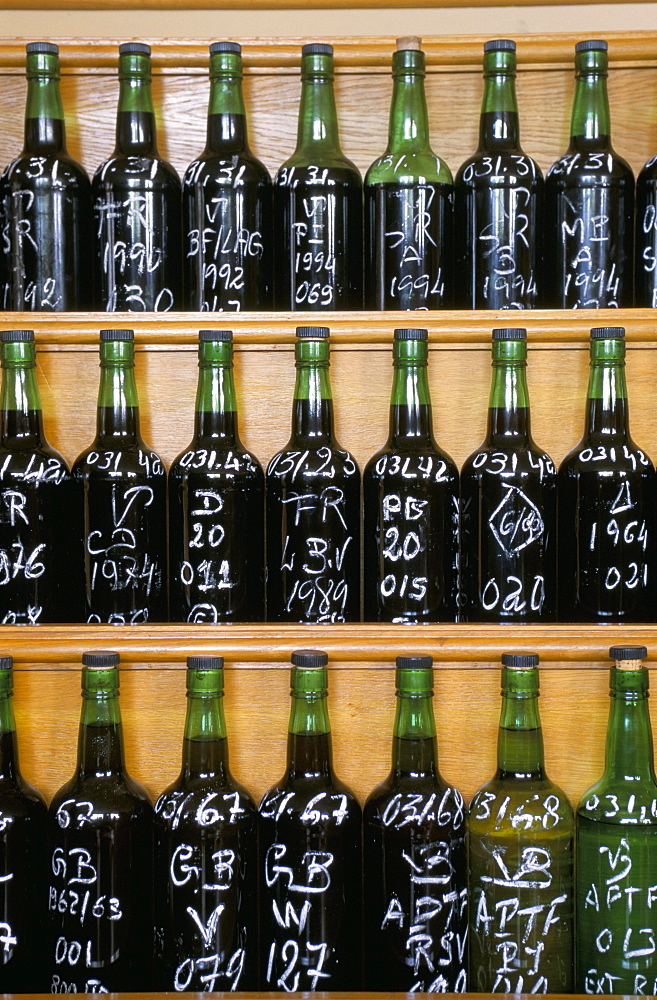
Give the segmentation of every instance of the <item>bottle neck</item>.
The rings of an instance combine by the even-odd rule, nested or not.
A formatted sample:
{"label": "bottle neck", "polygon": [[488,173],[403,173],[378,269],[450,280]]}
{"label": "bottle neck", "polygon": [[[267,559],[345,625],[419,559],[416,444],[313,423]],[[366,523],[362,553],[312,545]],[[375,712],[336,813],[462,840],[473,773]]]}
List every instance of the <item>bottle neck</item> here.
{"label": "bottle neck", "polygon": [[332,775],[332,750],[327,691],[327,669],[314,669],[292,668],[291,706],[287,753],[288,777],[327,778]]}
{"label": "bottle neck", "polygon": [[221,439],[228,446],[239,445],[235,387],[233,375],[232,346],[229,342],[202,342],[199,351],[199,376],[197,389],[195,415],[195,439]]}
{"label": "bottle neck", "polygon": [[607,53],[595,50],[576,54],[576,76],[575,91],[571,119],[571,138],[569,151],[575,152],[582,148],[587,149],[596,148],[601,149],[608,148],[610,143],[610,116],[607,89]]}
{"label": "bottle neck", "polygon": [[232,53],[213,53],[210,62],[210,91],[208,111],[206,152],[223,155],[248,150],[248,139],[246,115],[242,89],[241,55]]}
{"label": "bottle neck", "polygon": [[393,348],[393,363],[394,369],[389,426],[390,445],[394,446],[411,438],[433,446],[430,393],[428,380],[427,341],[411,340],[409,341],[395,341]]}
{"label": "bottle neck", "polygon": [[438,763],[436,733],[433,706],[432,670],[416,670],[412,669],[397,669],[397,701],[393,735],[392,758],[392,771],[398,777],[405,776],[432,777],[438,775]]}
{"label": "bottle neck", "polygon": [[389,122],[388,153],[407,153],[430,152],[430,139],[424,82],[425,72],[425,60],[424,53],[418,50],[404,50],[393,53],[393,91]]}
{"label": "bottle neck", "polygon": [[629,420],[627,402],[627,391],[625,373],[625,343],[620,339],[592,341],[585,427],[585,436],[600,434],[625,437],[629,435]]}
{"label": "bottle neck", "polygon": [[78,745],[78,773],[87,777],[107,777],[123,773],[125,768],[123,740],[118,687],[118,671],[112,670],[92,672],[83,669],[83,700]]}
{"label": "bottle neck", "polygon": [[494,148],[498,150],[509,149],[519,149],[519,122],[515,84],[515,53],[508,51],[498,51],[484,53],[484,90],[481,109],[479,143],[479,150]]}
{"label": "bottle neck", "polygon": [[656,784],[654,767],[653,742],[648,703],[648,673],[644,668],[627,670],[613,667],[610,674],[610,692],[611,700],[605,752],[605,780],[631,781],[646,780]]}
{"label": "bottle neck", "polygon": [[489,404],[487,438],[488,443],[502,443],[509,438],[520,439],[518,443],[528,443],[531,435],[529,402],[526,378],[526,343],[522,341],[498,341],[493,343],[493,371]]}
{"label": "bottle neck", "polygon": [[511,670],[502,668],[502,706],[498,739],[498,778],[516,777],[521,778],[540,778],[544,776],[544,748],[538,706],[538,678],[536,670]]}
{"label": "bottle neck", "polygon": [[341,156],[336,108],[333,85],[333,58],[329,55],[316,54],[303,56],[302,65],[302,87],[299,114],[297,144],[296,154],[305,152],[314,159],[319,153]]}
{"label": "bottle neck", "polygon": [[187,710],[184,733],[182,767],[183,778],[187,780],[210,779],[224,783],[229,774],[228,747],[223,706],[223,688],[216,688],[202,693],[194,693],[188,690]]}
{"label": "bottle neck", "polygon": [[139,418],[138,401],[134,371],[134,350],[132,342],[120,341],[101,342],[101,373],[98,400],[97,423],[97,441],[113,447],[119,437],[123,443],[133,442],[137,443],[139,439]]}
{"label": "bottle neck", "polygon": [[294,395],[292,422],[292,439],[297,441],[333,439],[333,406],[329,372],[329,346],[326,340],[309,340],[296,343],[295,352],[297,374]]}
{"label": "bottle neck", "polygon": [[17,744],[12,692],[13,687],[11,674],[11,670],[3,670],[0,679],[0,780],[14,781],[19,775],[18,749]]}
{"label": "bottle neck", "polygon": [[39,392],[36,377],[36,361],[34,344],[30,342],[17,342],[3,345],[3,373],[0,406],[2,417],[1,440],[5,447],[43,443],[43,423]]}
{"label": "bottle neck", "polygon": [[33,54],[27,56],[27,97],[24,132],[24,153],[35,154],[51,154],[65,151],[66,147],[64,115],[59,85],[59,61],[57,56],[43,53]]}
{"label": "bottle neck", "polygon": [[120,88],[116,129],[116,152],[126,155],[157,157],[156,124],[151,89],[150,58],[147,54],[127,54],[120,56],[119,63]]}

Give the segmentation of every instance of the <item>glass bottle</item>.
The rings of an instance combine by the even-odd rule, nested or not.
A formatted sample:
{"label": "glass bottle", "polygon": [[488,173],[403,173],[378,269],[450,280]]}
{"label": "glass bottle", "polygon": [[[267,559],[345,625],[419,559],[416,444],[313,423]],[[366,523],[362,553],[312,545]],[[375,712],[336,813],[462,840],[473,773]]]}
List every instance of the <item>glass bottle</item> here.
{"label": "glass bottle", "polygon": [[608,654],[616,661],[610,672],[610,710],[606,741],[604,776],[583,795],[576,812],[576,971],[575,988],[578,992],[612,994],[655,994],[657,987],[657,952],[654,935],[654,904],[657,893],[657,855],[654,848],[657,831],[657,780],[654,769],[652,732],[648,704],[649,673],[642,661],[648,655],[645,646],[612,646]]}
{"label": "glass bottle", "polygon": [[291,690],[292,703],[289,728],[286,771],[281,780],[266,792],[260,805],[261,907],[260,937],[262,988],[290,992],[360,990],[361,980],[361,809],[353,793],[334,775],[328,709],[327,653],[314,650],[300,650],[292,653]]}
{"label": "glass bottle", "polygon": [[364,178],[367,292],[367,308],[376,309],[437,309],[451,306],[452,297],[452,274],[453,182],[449,166],[431,150],[424,82],[425,74],[425,56],[420,47],[420,39],[410,37],[397,39],[397,49],[392,58],[393,90],[389,121],[388,144],[385,154],[373,162]]}
{"label": "glass bottle", "polygon": [[0,332],[3,377],[0,398],[0,620],[1,624],[24,625],[81,621],[83,613],[82,536],[82,514],[81,491],[72,478],[66,460],[46,441],[36,374],[36,354],[33,330],[7,330]]}
{"label": "glass bottle", "polygon": [[196,401],[194,437],[187,449],[176,458],[169,471],[170,615],[171,621],[218,622],[264,621],[264,525],[265,511],[263,471],[256,458],[244,448],[238,433],[237,405],[233,375],[233,333],[226,330],[202,330],[199,334],[199,376]]}
{"label": "glass bottle", "polygon": [[96,307],[108,311],[165,311],[182,308],[182,282],[181,185],[177,172],[158,152],[154,109],[151,91],[151,49],[147,44],[132,42],[119,45],[119,97],[116,126],[116,145],[111,157],[100,165],[93,178],[92,187],[95,239]]}
{"label": "glass bottle", "polygon": [[635,235],[634,304],[638,307],[657,307],[657,156],[653,156],[644,166],[638,175],[636,184]]}
{"label": "glass bottle", "polygon": [[589,380],[583,438],[562,460],[558,475],[559,561],[559,619],[563,621],[608,623],[655,621],[654,541],[656,528],[657,486],[655,470],[650,458],[636,445],[630,436],[625,368],[624,328],[604,327],[591,329]]}
{"label": "glass bottle", "polygon": [[50,957],[51,993],[88,993],[142,991],[151,989],[153,944],[152,867],[153,810],[145,790],[128,775],[125,766],[119,696],[119,654],[108,650],[82,654],[82,705],[76,770],[72,778],[53,796],[48,813],[48,837],[51,864],[49,898],[51,944]]}
{"label": "glass bottle", "polygon": [[433,706],[433,662],[430,656],[399,656],[396,660],[397,705],[392,746],[392,768],[388,777],[371,792],[364,806],[363,821],[365,952],[365,988],[369,991],[463,993],[467,986],[467,879],[464,802],[459,792],[445,781],[439,772]]}
{"label": "glass bottle", "polygon": [[45,993],[49,986],[46,959],[46,906],[48,877],[45,833],[47,809],[42,795],[23,779],[20,771],[14,714],[12,703],[13,689],[12,656],[0,656],[0,983],[5,994],[29,992]]}
{"label": "glass bottle", "polygon": [[257,989],[257,915],[258,905],[257,810],[250,794],[230,773],[223,703],[223,658],[216,656],[187,657],[187,706],[182,755],[182,769],[178,779],[160,795],[155,805],[155,948],[158,990],[211,992]]}
{"label": "glass bottle", "polygon": [[188,309],[202,311],[268,310],[272,307],[273,289],[272,181],[266,168],[249,147],[246,115],[242,90],[241,45],[221,40],[210,45],[210,86],[206,146],[202,154],[188,166],[183,179],[183,210],[185,241],[185,296]]}
{"label": "glass bottle", "polygon": [[480,447],[468,457],[461,471],[461,620],[488,622],[551,622],[556,618],[556,560],[557,554],[556,521],[557,483],[555,468],[549,456],[536,446],[531,435],[529,399],[526,381],[526,331],[522,329],[498,329],[493,331],[492,378],[486,438]]}
{"label": "glass bottle", "polygon": [[433,436],[428,378],[428,334],[426,329],[395,329],[393,355],[394,376],[391,399],[388,442],[368,462],[363,474],[364,514],[364,587],[365,621],[415,622],[456,621],[458,607],[459,477],[457,467],[447,453],[438,447]]}
{"label": "glass bottle", "polygon": [[160,458],[144,444],[140,434],[138,400],[134,374],[134,334],[132,330],[100,330],[100,379],[97,416],[97,433],[92,445],[79,456],[73,467],[73,477],[82,484],[84,495],[85,602],[87,623],[132,624],[167,621],[166,473]]}
{"label": "glass bottle", "polygon": [[522,151],[519,138],[519,122],[515,86],[516,65],[515,42],[503,38],[484,43],[484,91],[481,109],[478,149],[461,166],[456,176],[454,188],[455,208],[455,298],[457,306],[470,309],[534,308],[541,304],[543,176],[536,162]]}
{"label": "glass bottle", "polygon": [[335,438],[333,426],[333,404],[329,376],[329,330],[325,327],[297,327],[295,351],[296,376],[290,440],[285,448],[273,456],[266,471],[267,617],[269,621],[308,622],[358,621],[360,617],[360,472],[351,454],[341,448]]}
{"label": "glass bottle", "polygon": [[498,742],[498,764],[495,776],[476,792],[468,811],[469,917],[470,936],[469,989],[480,992],[517,993],[569,993],[573,987],[573,810],[565,794],[545,774],[542,733],[538,707],[539,682],[537,654],[502,654],[502,705]]}
{"label": "glass bottle", "polygon": [[83,167],[72,158],[66,148],[64,115],[59,87],[58,46],[48,42],[33,42],[26,45],[28,86],[23,151],[4,171],[2,188],[5,204],[6,243],[8,247],[9,293],[6,308],[12,310],[46,312],[90,309],[92,305],[91,259],[92,247],[92,218],[90,181]]}
{"label": "glass bottle", "polygon": [[309,311],[363,309],[363,203],[362,180],[358,169],[342,152],[339,141],[337,117],[333,87],[333,46],[313,42],[302,47],[302,87],[296,150],[277,172],[274,182],[274,230],[280,243],[275,259],[275,281],[277,309]]}
{"label": "glass bottle", "polygon": [[577,43],[575,47],[576,86],[572,111],[570,143],[567,152],[550,167],[546,177],[545,236],[545,305],[552,308],[628,307],[632,305],[634,179],[630,166],[612,148],[610,136],[610,118],[607,91],[607,45],[605,41],[592,40]]}

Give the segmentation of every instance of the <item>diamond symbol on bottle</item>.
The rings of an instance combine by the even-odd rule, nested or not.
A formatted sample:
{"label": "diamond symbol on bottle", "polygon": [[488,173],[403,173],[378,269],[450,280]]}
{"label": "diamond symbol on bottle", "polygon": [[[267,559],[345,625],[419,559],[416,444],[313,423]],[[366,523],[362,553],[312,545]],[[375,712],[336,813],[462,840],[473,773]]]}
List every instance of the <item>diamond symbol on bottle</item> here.
{"label": "diamond symbol on bottle", "polygon": [[519,487],[503,483],[506,492],[500,503],[491,516],[488,522],[492,533],[503,551],[509,556],[513,556],[542,537],[545,529],[542,516],[538,508],[523,492]]}

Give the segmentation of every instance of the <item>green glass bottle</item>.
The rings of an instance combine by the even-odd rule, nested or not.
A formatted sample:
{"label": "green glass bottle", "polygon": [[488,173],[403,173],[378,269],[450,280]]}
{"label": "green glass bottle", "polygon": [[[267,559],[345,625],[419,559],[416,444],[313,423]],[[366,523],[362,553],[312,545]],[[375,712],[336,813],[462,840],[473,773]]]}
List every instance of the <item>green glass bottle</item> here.
{"label": "green glass bottle", "polygon": [[498,766],[494,777],[476,792],[468,812],[469,916],[470,939],[469,989],[480,992],[529,993],[569,993],[573,986],[573,878],[574,825],[573,810],[565,794],[545,775],[543,741],[538,706],[538,656],[534,654],[502,654],[502,707],[498,740]]}
{"label": "green glass bottle", "polygon": [[385,154],[373,162],[365,176],[366,291],[368,309],[437,309],[451,306],[452,296],[452,269],[453,183],[449,166],[431,150],[425,88],[425,56],[416,37],[398,39],[392,62],[393,91],[389,122],[388,144]]}
{"label": "green glass bottle", "polygon": [[364,805],[363,824],[365,951],[365,988],[370,991],[419,992],[465,992],[467,987],[467,883],[464,804],[460,793],[443,779],[439,771],[433,706],[433,662],[430,656],[398,656],[396,662],[397,705],[392,746],[392,768],[388,778],[374,789]]}
{"label": "green glass bottle", "polygon": [[652,732],[648,704],[649,673],[642,661],[648,656],[645,646],[612,646],[608,653],[615,663],[610,672],[610,709],[606,740],[604,775],[583,795],[576,812],[577,847],[576,858],[576,991],[584,993],[656,995],[657,991],[657,945],[654,914],[657,899],[657,779],[654,768]]}
{"label": "green glass bottle", "polygon": [[361,808],[354,794],[333,772],[331,733],[327,700],[328,692],[327,653],[316,650],[298,650],[292,654],[291,689],[292,700],[287,749],[287,767],[282,779],[266,792],[259,807],[261,892],[260,945],[261,989],[290,992],[327,991],[358,991],[361,987],[361,935],[362,821]]}
{"label": "green glass bottle", "polygon": [[337,116],[333,86],[333,47],[325,44],[313,43],[302,47],[302,88],[299,115],[297,146],[294,153],[278,170],[274,183],[274,230],[278,244],[275,259],[275,281],[277,309],[301,311],[363,309],[363,203],[362,180],[357,167],[343,153],[340,147]]}
{"label": "green glass bottle", "polygon": [[223,658],[214,656],[187,657],[187,710],[184,733],[181,773],[176,781],[160,795],[155,805],[155,895],[156,989],[164,991],[188,991],[209,992],[257,989],[257,914],[258,910],[257,809],[248,791],[233,778],[229,768],[227,735],[223,707]]}

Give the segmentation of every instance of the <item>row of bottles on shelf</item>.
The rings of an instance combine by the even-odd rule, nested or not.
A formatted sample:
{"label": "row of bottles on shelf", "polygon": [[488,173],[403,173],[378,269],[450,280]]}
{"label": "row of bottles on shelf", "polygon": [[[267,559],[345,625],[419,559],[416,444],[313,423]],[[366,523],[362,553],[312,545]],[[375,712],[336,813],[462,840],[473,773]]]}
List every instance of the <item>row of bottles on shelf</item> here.
{"label": "row of bottles on shelf", "polygon": [[4,308],[12,310],[177,310],[230,311],[240,310],[437,309],[454,305],[470,309],[657,306],[657,161],[651,159],[638,176],[636,212],[632,168],[612,149],[607,91],[607,42],[587,40],[576,45],[576,83],[569,150],[549,169],[545,182],[539,166],[520,147],[515,84],[515,42],[497,39],[484,44],[484,90],[478,148],[453,177],[447,164],[431,150],[424,84],[425,60],[417,39],[402,39],[393,57],[394,84],[387,151],[370,166],[363,185],[360,171],[341,151],[333,86],[333,48],[319,43],[304,46],[297,149],[271,179],[264,165],[250,152],[241,82],[241,47],[233,42],[216,42],[210,48],[210,92],[206,149],[188,168],[181,183],[173,167],[158,155],[150,80],[150,47],[128,42],[119,48],[120,89],[114,154],[97,169],[92,182],[66,151],[63,107],[58,87],[58,47],[48,42],[27,45],[28,88],[24,151],[5,169],[0,186]]}
{"label": "row of bottles on shelf", "polygon": [[0,983],[6,992],[220,991],[237,989],[422,992],[591,993],[655,994],[657,959],[653,912],[657,899],[657,792],[643,646],[612,646],[611,699],[604,775],[582,798],[575,814],[565,794],[546,776],[538,704],[538,655],[504,653],[497,771],[466,806],[460,793],[443,779],[438,767],[431,656],[397,657],[397,703],[390,774],[368,797],[364,807],[332,770],[326,652],[304,649],[292,654],[291,706],[286,773],[256,805],[230,772],[223,709],[223,658],[197,655],[187,660],[187,708],[180,776],[151,806],[147,793],[125,772],[119,704],[118,653],[84,653],[82,680],[83,701],[76,772],[46,807],[42,797],[19,774],[12,704],[11,656],[0,659]]}
{"label": "row of bottles on shelf", "polygon": [[36,377],[33,331],[1,331],[3,377],[0,404],[0,623],[39,624],[60,621],[119,624],[172,621],[203,622],[353,622],[361,619],[361,568],[365,621],[417,623],[448,621],[516,622],[649,622],[657,618],[656,561],[657,478],[652,461],[629,437],[623,328],[593,328],[585,435],[558,468],[532,440],[526,374],[526,330],[509,327],[493,331],[493,371],[486,438],[460,470],[433,437],[428,375],[428,330],[395,329],[389,439],[365,466],[362,490],[358,464],[335,439],[329,368],[329,329],[299,326],[295,348],[297,370],[290,441],[270,459],[266,473],[239,439],[230,330],[201,330],[194,439],[167,470],[140,437],[132,330],[101,330],[97,436],[71,467],[45,440]]}

